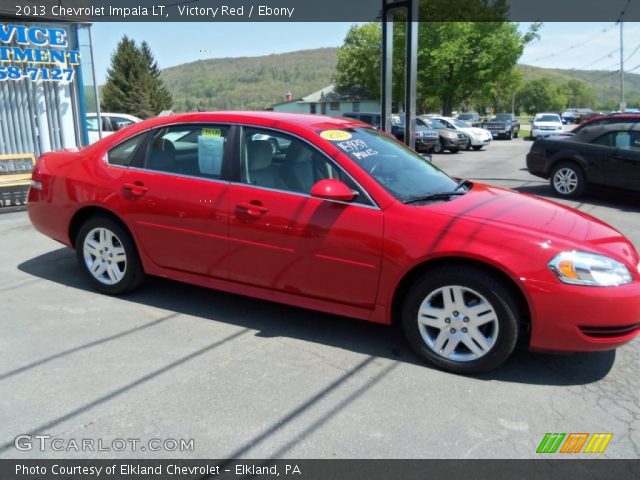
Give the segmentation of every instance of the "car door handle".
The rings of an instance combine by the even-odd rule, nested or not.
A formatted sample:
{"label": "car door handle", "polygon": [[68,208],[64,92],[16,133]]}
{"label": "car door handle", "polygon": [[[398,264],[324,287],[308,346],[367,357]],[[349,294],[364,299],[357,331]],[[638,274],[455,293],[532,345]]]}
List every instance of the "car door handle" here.
{"label": "car door handle", "polygon": [[123,189],[125,193],[135,197],[139,197],[145,194],[149,189],[140,182],[136,182],[134,183],[127,183],[123,185]]}
{"label": "car door handle", "polygon": [[258,201],[252,201],[250,202],[241,202],[237,204],[237,209],[244,211],[249,215],[257,217],[267,212],[268,208],[264,206]]}

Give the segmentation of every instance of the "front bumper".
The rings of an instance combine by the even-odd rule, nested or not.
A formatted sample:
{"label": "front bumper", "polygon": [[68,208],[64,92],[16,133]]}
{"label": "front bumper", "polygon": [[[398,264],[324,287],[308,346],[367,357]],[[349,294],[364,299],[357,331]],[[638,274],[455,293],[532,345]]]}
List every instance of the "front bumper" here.
{"label": "front bumper", "polygon": [[492,136],[487,136],[482,138],[476,137],[470,137],[470,142],[471,146],[486,146],[491,144],[493,136],[491,135]]}
{"label": "front bumper", "polygon": [[439,141],[439,137],[416,137],[415,142],[415,146],[416,150],[422,151],[426,150],[427,151],[433,150]]}
{"label": "front bumper", "polygon": [[640,333],[640,282],[636,281],[619,287],[587,287],[527,280],[525,284],[529,295],[532,319],[530,346],[531,350],[566,352],[611,350],[626,344]]}
{"label": "front bumper", "polygon": [[542,137],[561,134],[564,130],[545,130],[535,129],[535,128],[531,130],[531,137],[534,138]]}
{"label": "front bumper", "polygon": [[442,144],[445,149],[449,149],[451,148],[456,149],[456,148],[461,150],[466,148],[469,143],[469,138],[465,136],[465,138],[456,138],[442,137]]}

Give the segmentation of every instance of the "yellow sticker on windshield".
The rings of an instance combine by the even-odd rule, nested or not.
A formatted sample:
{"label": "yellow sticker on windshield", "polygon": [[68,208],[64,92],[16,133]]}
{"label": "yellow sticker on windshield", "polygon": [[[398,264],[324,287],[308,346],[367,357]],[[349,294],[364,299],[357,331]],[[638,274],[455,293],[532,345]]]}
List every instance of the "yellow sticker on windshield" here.
{"label": "yellow sticker on windshield", "polygon": [[325,130],[320,133],[320,136],[324,139],[331,141],[341,141],[348,140],[352,138],[351,134],[345,131],[339,130]]}
{"label": "yellow sticker on windshield", "polygon": [[202,136],[207,137],[220,137],[221,135],[221,131],[220,129],[208,128],[203,128],[202,131]]}

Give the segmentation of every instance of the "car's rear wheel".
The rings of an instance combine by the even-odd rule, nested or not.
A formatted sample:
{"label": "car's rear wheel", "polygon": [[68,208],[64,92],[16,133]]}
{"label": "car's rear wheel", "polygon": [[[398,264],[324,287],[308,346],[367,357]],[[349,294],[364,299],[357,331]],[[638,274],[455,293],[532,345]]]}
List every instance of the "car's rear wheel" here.
{"label": "car's rear wheel", "polygon": [[145,276],[135,245],[129,233],[115,221],[105,216],[96,216],[87,220],[79,230],[75,243],[77,260],[95,288],[100,291],[109,294],[121,294],[131,291],[141,284]]}
{"label": "car's rear wheel", "polygon": [[416,282],[408,293],[403,306],[402,319],[405,335],[415,351],[423,359],[445,370],[456,373],[469,374],[492,370],[504,362],[514,350],[519,334],[518,309],[510,291],[493,276],[479,270],[463,267],[437,269],[427,273]]}
{"label": "car's rear wheel", "polygon": [[550,185],[554,193],[560,197],[571,198],[576,198],[583,194],[586,188],[586,183],[584,175],[581,168],[576,164],[572,162],[564,162],[554,168],[550,178]]}

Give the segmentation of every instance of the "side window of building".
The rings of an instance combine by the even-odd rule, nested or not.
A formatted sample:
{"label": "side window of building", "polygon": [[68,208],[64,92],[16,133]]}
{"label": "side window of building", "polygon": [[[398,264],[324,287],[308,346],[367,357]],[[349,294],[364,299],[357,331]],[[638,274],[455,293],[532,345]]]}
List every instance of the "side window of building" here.
{"label": "side window of building", "polygon": [[310,145],[303,141],[283,133],[251,128],[244,128],[242,138],[242,182],[248,184],[266,188],[308,195],[314,184],[323,179],[338,179],[359,193],[354,203],[371,205],[370,200],[351,178],[345,172],[317,150]]}
{"label": "side window of building", "polygon": [[217,179],[221,177],[224,153],[229,139],[230,126],[218,125],[184,125],[178,126],[161,128],[154,131],[148,145],[144,163],[146,169],[163,172],[197,177]]}
{"label": "side window of building", "polygon": [[111,165],[125,166],[129,166],[139,148],[143,143],[146,136],[145,134],[140,134],[119,144],[108,151],[107,156],[108,163]]}

